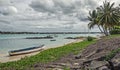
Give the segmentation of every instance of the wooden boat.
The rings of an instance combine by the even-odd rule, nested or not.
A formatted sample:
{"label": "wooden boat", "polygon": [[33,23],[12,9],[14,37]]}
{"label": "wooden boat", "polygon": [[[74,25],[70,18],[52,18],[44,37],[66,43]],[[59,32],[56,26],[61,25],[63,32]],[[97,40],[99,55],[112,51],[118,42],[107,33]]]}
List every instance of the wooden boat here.
{"label": "wooden boat", "polygon": [[52,39],[49,41],[56,41],[56,39]]}
{"label": "wooden boat", "polygon": [[9,51],[9,55],[11,56],[24,54],[35,52],[39,51],[43,49],[44,45],[41,45],[37,47],[31,47],[22,49]]}

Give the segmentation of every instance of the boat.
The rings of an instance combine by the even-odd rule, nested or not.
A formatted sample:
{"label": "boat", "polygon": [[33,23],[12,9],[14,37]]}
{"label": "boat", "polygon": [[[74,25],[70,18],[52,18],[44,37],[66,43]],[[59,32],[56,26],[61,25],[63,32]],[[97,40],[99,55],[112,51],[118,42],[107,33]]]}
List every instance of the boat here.
{"label": "boat", "polygon": [[9,51],[9,55],[11,56],[18,55],[26,54],[39,51],[43,49],[44,45],[39,45],[41,46],[33,47],[32,47],[21,49]]}
{"label": "boat", "polygon": [[54,34],[54,37],[58,37],[58,35]]}
{"label": "boat", "polygon": [[56,41],[56,39],[52,39],[49,41]]}

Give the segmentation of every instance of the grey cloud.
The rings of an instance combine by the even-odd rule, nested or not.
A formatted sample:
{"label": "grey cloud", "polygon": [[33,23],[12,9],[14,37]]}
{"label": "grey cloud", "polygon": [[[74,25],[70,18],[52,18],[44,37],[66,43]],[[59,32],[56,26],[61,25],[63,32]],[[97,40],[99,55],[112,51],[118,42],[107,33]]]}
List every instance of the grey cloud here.
{"label": "grey cloud", "polygon": [[65,14],[73,12],[75,8],[74,4],[71,3],[74,3],[70,0],[48,0],[50,1],[46,0],[42,1],[44,0],[33,0],[31,4],[30,5],[33,9],[40,12],[44,12],[57,13],[61,12],[62,13],[67,13]]}
{"label": "grey cloud", "polygon": [[73,21],[69,21],[67,22],[61,23],[61,24],[66,25],[70,25],[79,24]]}
{"label": "grey cloud", "polygon": [[10,5],[10,0],[0,0],[0,6],[6,6]]}
{"label": "grey cloud", "polygon": [[14,30],[14,26],[13,25],[5,24],[0,22],[0,30],[3,31],[13,31]]}
{"label": "grey cloud", "polygon": [[[13,31],[47,31],[45,32],[52,31],[82,31],[86,30],[88,21],[87,22],[88,11],[93,9],[97,7],[97,5],[100,5],[103,0],[69,0],[0,0],[0,30]],[[119,0],[115,0],[117,4],[118,2],[119,4]]]}
{"label": "grey cloud", "polygon": [[64,28],[67,29],[71,29],[75,26],[71,25],[67,25],[69,26],[65,26]]}
{"label": "grey cloud", "polygon": [[4,6],[0,7],[0,13],[4,15],[11,15],[17,13],[17,9],[13,6]]}
{"label": "grey cloud", "polygon": [[54,3],[56,8],[59,8],[56,10],[61,11],[66,14],[71,13],[73,13],[75,8],[74,2],[71,0],[53,0]]}
{"label": "grey cloud", "polygon": [[[53,9],[54,5],[53,3],[52,5],[52,0],[50,0],[48,3],[48,0],[36,0],[32,1],[32,3],[30,5],[34,10],[42,12],[49,12],[53,13],[54,11],[54,7]],[[51,1],[51,2],[50,3],[50,1]]]}
{"label": "grey cloud", "polygon": [[10,0],[0,0],[0,14],[5,15],[9,15],[17,13],[17,8],[11,5]]}
{"label": "grey cloud", "polygon": [[6,24],[10,24],[10,22],[6,20],[1,20],[0,18],[0,23]]}
{"label": "grey cloud", "polygon": [[[95,0],[48,0],[50,1],[46,0],[42,1],[44,0],[33,0],[30,5],[30,7],[32,7],[35,11],[42,12],[52,13],[57,14],[56,16],[58,16],[58,19],[64,18],[60,16],[62,15],[58,15],[58,14],[62,13],[61,14],[70,16],[71,17],[75,15],[73,15],[74,13],[79,14],[75,17],[83,21],[86,21],[86,18],[88,14],[88,11],[95,8],[97,5],[97,1]],[[87,9],[87,13],[86,11]]]}

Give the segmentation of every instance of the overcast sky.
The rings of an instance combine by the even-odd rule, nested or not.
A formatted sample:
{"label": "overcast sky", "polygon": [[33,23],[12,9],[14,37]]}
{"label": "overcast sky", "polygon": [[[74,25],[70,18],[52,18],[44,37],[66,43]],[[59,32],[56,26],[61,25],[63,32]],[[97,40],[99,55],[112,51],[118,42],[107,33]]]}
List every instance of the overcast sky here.
{"label": "overcast sky", "polygon": [[[64,31],[88,31],[87,26],[87,24],[90,22],[88,21],[87,20],[88,12],[91,10],[95,9],[98,6],[102,4],[103,0],[0,0],[0,31],[34,31],[39,32],[37,31],[43,32]],[[117,6],[120,2],[119,0],[109,0],[116,3]],[[96,28],[91,31],[98,31],[97,26]]]}

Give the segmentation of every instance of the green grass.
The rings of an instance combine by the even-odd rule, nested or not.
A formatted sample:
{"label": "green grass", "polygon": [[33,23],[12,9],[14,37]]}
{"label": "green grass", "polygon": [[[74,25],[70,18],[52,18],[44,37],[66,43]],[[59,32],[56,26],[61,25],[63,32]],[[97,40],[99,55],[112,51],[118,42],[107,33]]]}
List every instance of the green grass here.
{"label": "green grass", "polygon": [[120,52],[120,48],[117,49],[112,51],[107,55],[106,54],[105,60],[108,61],[112,59],[116,54]]}
{"label": "green grass", "polygon": [[82,41],[84,42],[75,43],[66,45],[61,47],[49,49],[47,50],[45,50],[36,55],[30,57],[26,57],[18,61],[4,63],[0,63],[0,70],[7,70],[12,69],[19,70],[23,70],[29,67],[30,66],[35,64],[36,63],[40,63],[38,62],[44,63],[51,62],[49,61],[54,61],[58,59],[63,56],[68,54],[71,53],[77,54],[78,53],[83,49],[89,45],[93,43],[95,43],[95,41]]}
{"label": "green grass", "polygon": [[112,35],[105,37],[107,39],[115,38],[116,37],[120,37],[120,34],[116,34]]}

